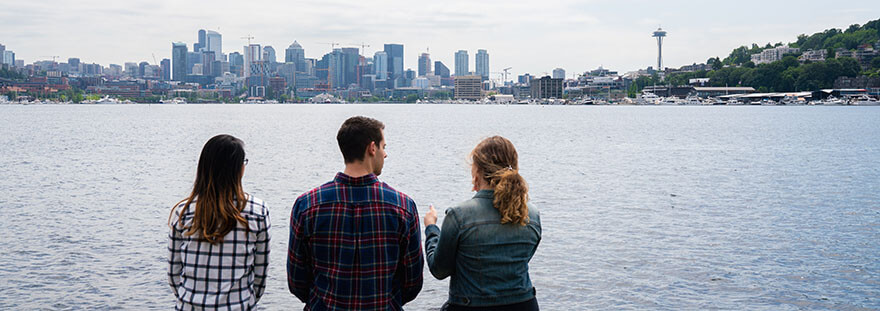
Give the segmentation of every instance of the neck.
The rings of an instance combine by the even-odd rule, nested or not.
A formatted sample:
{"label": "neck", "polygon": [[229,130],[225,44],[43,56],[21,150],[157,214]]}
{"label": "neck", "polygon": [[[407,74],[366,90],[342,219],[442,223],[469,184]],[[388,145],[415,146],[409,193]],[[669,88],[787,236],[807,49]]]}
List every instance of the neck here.
{"label": "neck", "polygon": [[368,175],[373,173],[372,167],[363,161],[356,161],[358,162],[346,163],[343,173],[351,177],[360,177]]}

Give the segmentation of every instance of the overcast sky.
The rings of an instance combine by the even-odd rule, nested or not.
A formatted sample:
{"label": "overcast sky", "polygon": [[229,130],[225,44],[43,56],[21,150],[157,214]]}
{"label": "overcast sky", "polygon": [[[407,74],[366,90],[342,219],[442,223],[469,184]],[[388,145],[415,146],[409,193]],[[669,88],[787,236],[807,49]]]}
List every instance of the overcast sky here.
{"label": "overcast sky", "polygon": [[223,36],[223,53],[240,52],[247,41],[240,38],[249,34],[255,37],[254,43],[273,46],[282,62],[285,48],[295,40],[302,44],[308,58],[319,58],[331,48],[328,42],[338,42],[347,47],[367,43],[366,53],[369,57],[385,43],[399,43],[405,45],[405,66],[416,69],[418,55],[430,48],[432,60],[440,60],[453,69],[454,51],[469,50],[471,71],[477,49],[487,49],[490,55],[490,68],[493,73],[510,66],[514,74],[531,73],[537,75],[550,72],[557,67],[566,68],[568,75],[602,66],[623,72],[644,68],[656,63],[656,42],[650,35],[660,25],[669,33],[664,43],[664,66],[673,67],[704,61],[710,57],[727,55],[732,49],[744,44],[794,41],[798,34],[810,34],[829,28],[842,28],[880,18],[880,2],[867,0],[837,2],[804,0],[800,1],[601,1],[579,0],[504,1],[484,0],[404,1],[370,0],[269,1],[265,0],[232,1],[130,0],[119,1],[97,0],[6,0],[0,11],[0,42],[28,63],[57,56],[64,61],[70,57],[79,57],[83,62],[103,64],[148,61],[170,57],[172,41],[186,42],[191,50],[200,28],[218,30]]}

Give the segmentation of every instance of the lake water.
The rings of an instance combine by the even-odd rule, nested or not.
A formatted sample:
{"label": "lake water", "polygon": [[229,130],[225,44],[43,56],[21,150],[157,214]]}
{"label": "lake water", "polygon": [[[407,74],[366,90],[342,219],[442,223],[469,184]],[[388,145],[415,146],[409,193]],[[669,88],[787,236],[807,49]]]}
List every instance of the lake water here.
{"label": "lake water", "polygon": [[[226,132],[245,140],[249,161],[244,179],[245,190],[268,202],[273,224],[268,288],[259,305],[263,310],[301,309],[302,305],[287,291],[285,262],[290,208],[297,195],[330,179],[344,166],[334,138],[340,123],[351,115],[367,115],[385,121],[388,155],[381,179],[413,197],[423,215],[430,203],[441,211],[472,196],[467,155],[481,138],[496,134],[510,138],[519,149],[521,172],[530,184],[531,201],[542,211],[543,240],[530,266],[542,310],[697,309],[798,310],[807,309],[880,310],[880,107],[580,107],[552,106],[346,105],[72,105],[68,106],[0,106],[0,249],[0,309],[85,309],[168,310],[175,302],[166,280],[167,219],[171,206],[189,192],[201,146],[213,135]],[[426,270],[424,290],[407,310],[435,310],[445,301],[448,282],[434,279]]]}

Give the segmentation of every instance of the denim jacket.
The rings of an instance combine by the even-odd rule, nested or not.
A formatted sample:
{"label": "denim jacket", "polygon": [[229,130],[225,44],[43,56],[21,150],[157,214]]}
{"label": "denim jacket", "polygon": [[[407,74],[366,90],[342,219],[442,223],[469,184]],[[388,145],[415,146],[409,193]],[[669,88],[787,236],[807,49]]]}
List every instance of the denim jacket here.
{"label": "denim jacket", "polygon": [[448,303],[465,306],[493,306],[511,304],[526,301],[535,297],[535,291],[529,277],[528,264],[535,252],[541,239],[541,228],[538,210],[529,203],[529,223],[525,226],[513,223],[501,224],[501,215],[493,206],[493,190],[481,190],[473,198],[447,210],[442,226],[442,231],[435,225],[427,226],[425,247],[429,269],[436,278],[441,279],[451,276]]}

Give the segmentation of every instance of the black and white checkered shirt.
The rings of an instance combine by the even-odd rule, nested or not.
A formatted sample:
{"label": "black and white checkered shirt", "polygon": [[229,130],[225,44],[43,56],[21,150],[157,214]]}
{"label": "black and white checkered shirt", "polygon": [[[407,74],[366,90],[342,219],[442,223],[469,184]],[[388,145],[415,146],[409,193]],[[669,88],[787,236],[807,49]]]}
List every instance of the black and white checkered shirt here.
{"label": "black and white checkered shirt", "polygon": [[[188,207],[183,203],[175,208],[171,221],[171,231],[169,235],[169,281],[177,299],[176,310],[252,310],[264,292],[268,264],[270,233],[269,235],[270,222],[268,210],[262,200],[250,197],[241,214],[248,222],[249,231],[240,224],[225,236],[222,243],[215,245],[198,238],[198,233],[188,237],[184,233],[191,225],[194,214],[195,201]],[[178,214],[185,210],[183,219],[178,223]]]}

